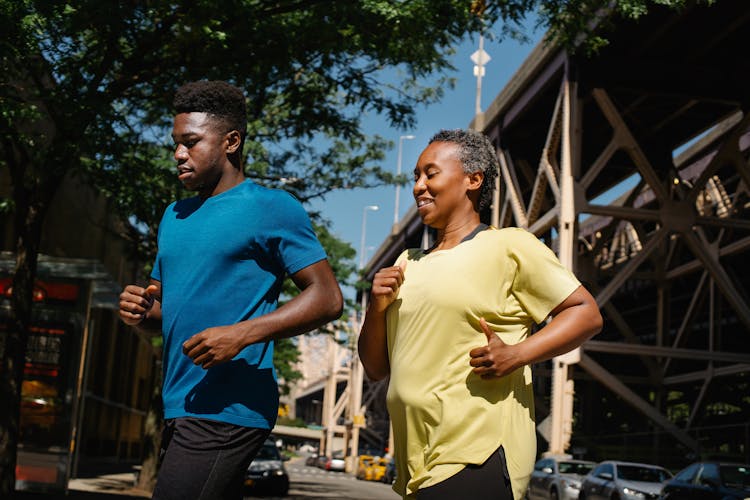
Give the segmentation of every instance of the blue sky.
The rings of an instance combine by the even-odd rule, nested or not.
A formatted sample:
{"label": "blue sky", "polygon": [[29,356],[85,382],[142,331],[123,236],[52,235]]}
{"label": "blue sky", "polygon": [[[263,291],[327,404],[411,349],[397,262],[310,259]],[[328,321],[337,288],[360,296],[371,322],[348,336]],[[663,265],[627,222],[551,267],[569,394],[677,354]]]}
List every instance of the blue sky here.
{"label": "blue sky", "polygon": [[[417,111],[417,124],[412,130],[397,130],[388,127],[384,120],[367,120],[364,131],[369,135],[378,134],[394,142],[394,147],[386,156],[382,165],[395,173],[397,169],[398,143],[400,135],[414,135],[416,139],[403,141],[402,172],[411,172],[419,155],[431,136],[440,129],[467,128],[474,115],[477,83],[470,55],[478,49],[478,37],[474,36],[457,47],[453,60],[456,82],[455,89],[447,90],[441,102]],[[311,208],[322,211],[323,216],[332,221],[332,230],[335,235],[351,244],[359,252],[355,262],[359,262],[362,231],[363,210],[366,205],[378,205],[380,210],[367,212],[365,238],[366,262],[390,232],[393,223],[395,203],[395,186],[370,189],[359,189],[332,193],[324,200],[313,203]],[[526,44],[510,39],[492,41],[485,39],[484,50],[492,57],[485,69],[485,75],[482,81],[481,109],[485,110],[510,79],[544,34],[539,30],[533,31],[533,23],[528,23],[526,34],[531,40]],[[401,188],[399,198],[399,217],[403,216],[412,204],[411,187],[407,185]],[[353,296],[353,290],[343,292]]]}

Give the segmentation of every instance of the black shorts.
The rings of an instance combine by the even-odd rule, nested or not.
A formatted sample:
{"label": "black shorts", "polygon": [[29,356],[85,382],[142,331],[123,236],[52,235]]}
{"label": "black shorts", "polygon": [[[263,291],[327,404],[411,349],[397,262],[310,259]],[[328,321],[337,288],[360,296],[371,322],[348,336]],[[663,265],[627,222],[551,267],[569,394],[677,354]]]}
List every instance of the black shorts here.
{"label": "black shorts", "polygon": [[160,457],[161,461],[156,484],[152,498],[158,500],[238,500],[242,498],[242,491],[247,468],[270,433],[270,429],[249,428],[211,420],[185,417],[167,420],[163,431]]}
{"label": "black shorts", "polygon": [[513,495],[503,447],[498,448],[483,464],[479,465],[470,464],[453,476],[441,482],[417,491],[417,500],[453,500],[460,499],[485,500],[513,500]]}

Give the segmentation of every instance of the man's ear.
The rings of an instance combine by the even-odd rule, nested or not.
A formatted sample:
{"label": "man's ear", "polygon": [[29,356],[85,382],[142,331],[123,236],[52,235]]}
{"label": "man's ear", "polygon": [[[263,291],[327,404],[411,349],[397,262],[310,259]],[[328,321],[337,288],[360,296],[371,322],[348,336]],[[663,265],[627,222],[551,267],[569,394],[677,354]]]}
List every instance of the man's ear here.
{"label": "man's ear", "polygon": [[225,140],[226,142],[226,153],[229,155],[233,154],[238,151],[241,144],[241,138],[240,133],[236,130],[232,130],[226,134]]}

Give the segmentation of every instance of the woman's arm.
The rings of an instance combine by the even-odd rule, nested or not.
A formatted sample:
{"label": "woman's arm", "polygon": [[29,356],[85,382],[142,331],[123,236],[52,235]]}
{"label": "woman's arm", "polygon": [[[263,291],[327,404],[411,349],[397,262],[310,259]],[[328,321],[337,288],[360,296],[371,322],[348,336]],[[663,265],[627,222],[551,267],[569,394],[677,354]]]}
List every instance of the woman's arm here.
{"label": "woman's arm", "polygon": [[485,378],[502,377],[522,366],[540,362],[565,353],[579,346],[601,330],[603,321],[594,297],[583,286],[579,287],[551,312],[552,320],[544,327],[520,343],[513,345],[505,344],[489,327],[482,318],[480,322],[489,344],[470,350],[470,365],[474,367],[473,372]]}
{"label": "woman's arm", "polygon": [[388,376],[390,372],[390,367],[388,358],[387,345],[386,311],[389,305],[396,299],[400,287],[404,280],[404,271],[407,263],[403,261],[397,266],[384,268],[377,272],[374,278],[371,293],[371,297],[360,334],[358,342],[358,348],[359,356],[368,377],[373,380],[380,380]]}

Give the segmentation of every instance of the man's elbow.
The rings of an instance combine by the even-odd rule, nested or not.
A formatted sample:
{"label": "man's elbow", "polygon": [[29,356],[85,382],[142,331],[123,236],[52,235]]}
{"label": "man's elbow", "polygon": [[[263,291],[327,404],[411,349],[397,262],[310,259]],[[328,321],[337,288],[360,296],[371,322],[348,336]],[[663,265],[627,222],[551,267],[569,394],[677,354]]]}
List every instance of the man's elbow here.
{"label": "man's elbow", "polygon": [[325,321],[328,322],[336,320],[340,318],[343,312],[343,304],[344,306],[343,297],[340,288],[337,286],[334,291],[326,295],[325,299],[325,304],[323,308],[323,312]]}

